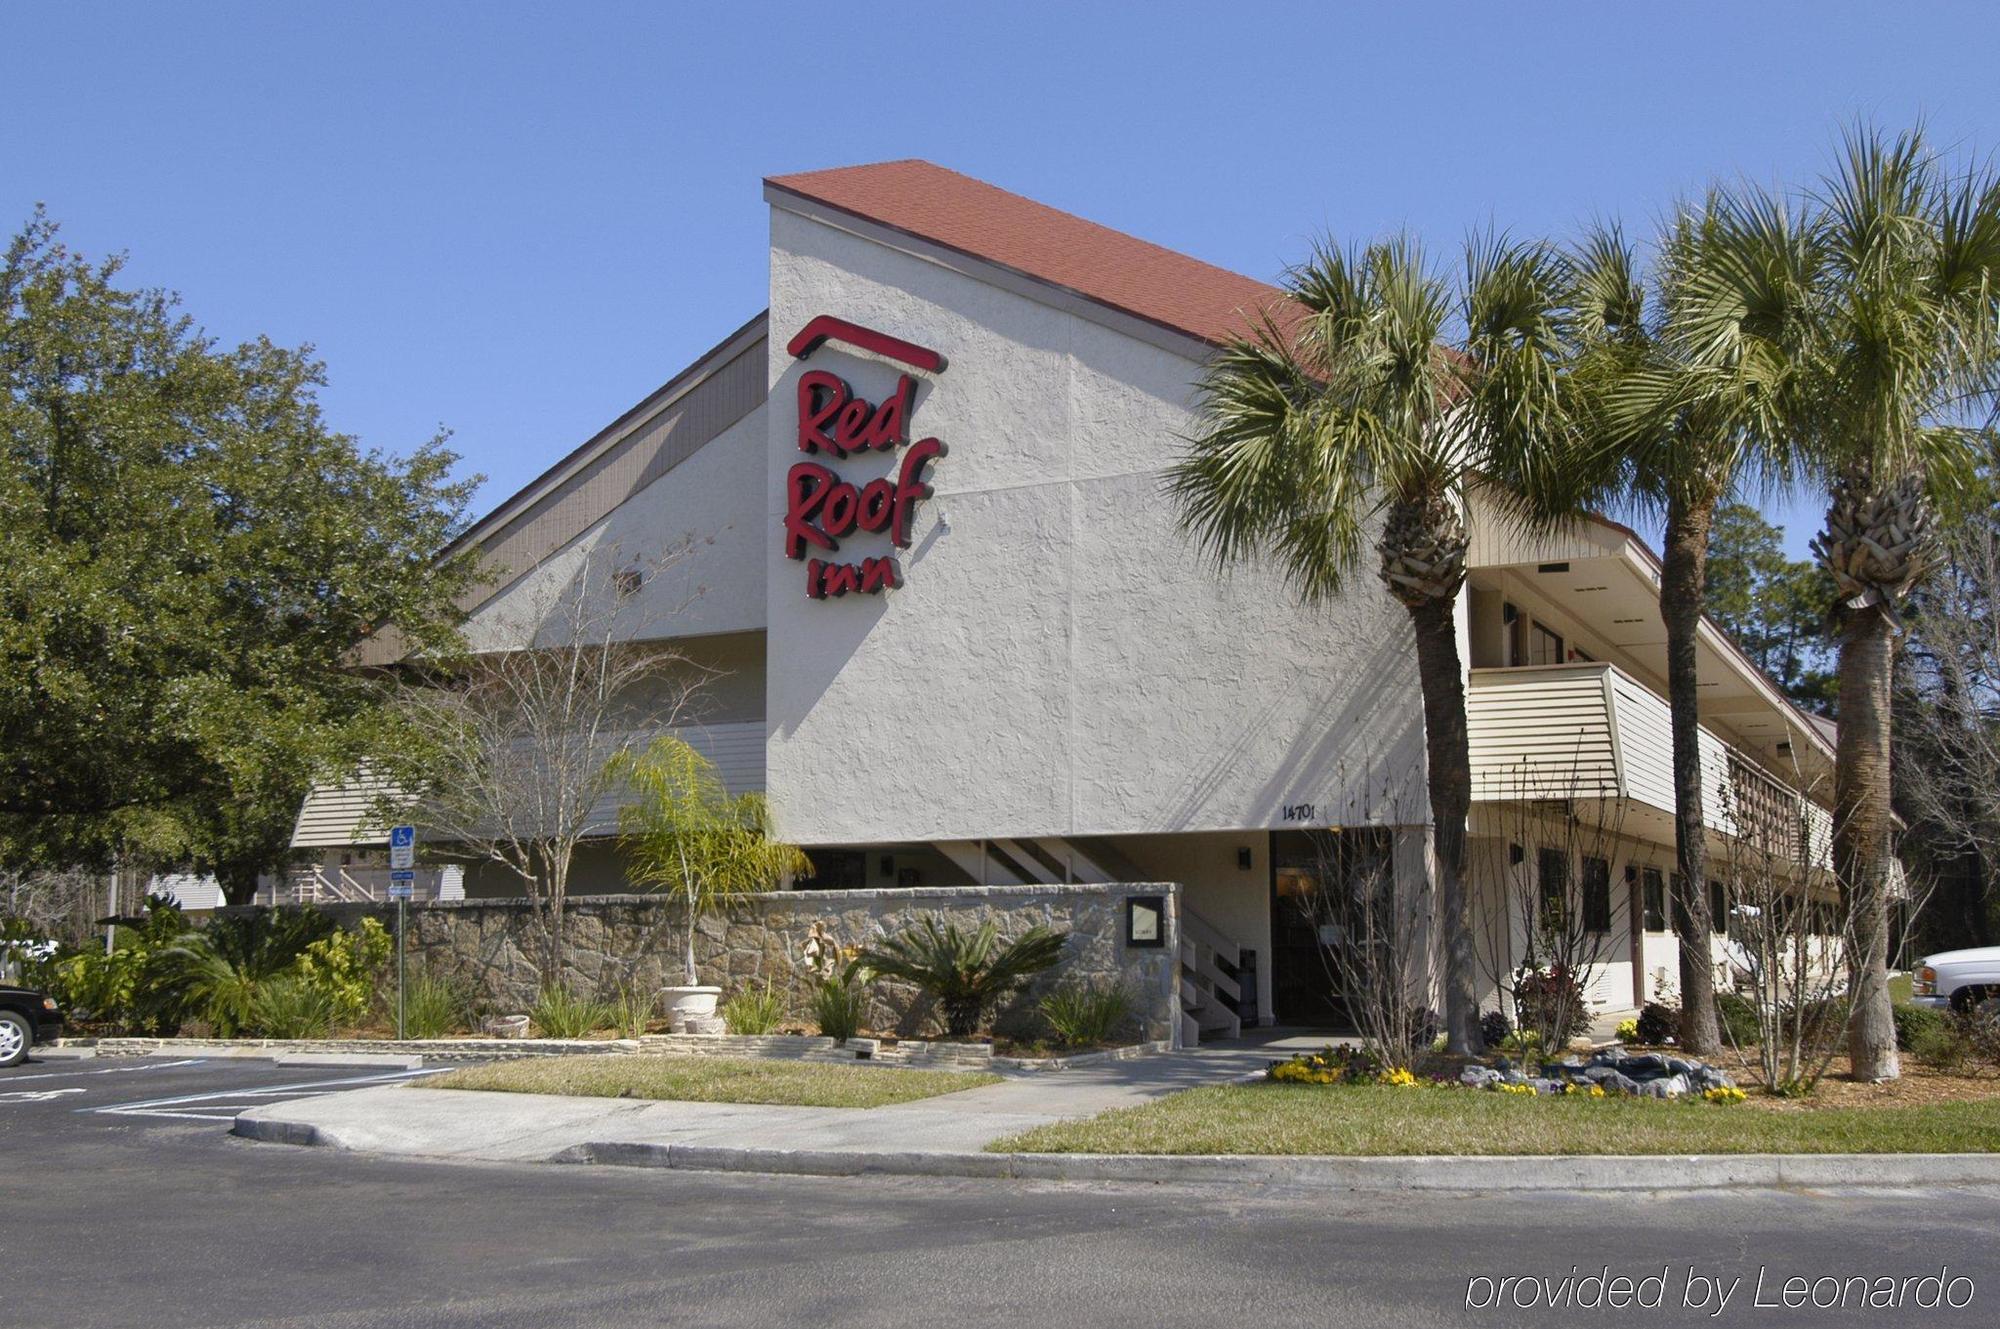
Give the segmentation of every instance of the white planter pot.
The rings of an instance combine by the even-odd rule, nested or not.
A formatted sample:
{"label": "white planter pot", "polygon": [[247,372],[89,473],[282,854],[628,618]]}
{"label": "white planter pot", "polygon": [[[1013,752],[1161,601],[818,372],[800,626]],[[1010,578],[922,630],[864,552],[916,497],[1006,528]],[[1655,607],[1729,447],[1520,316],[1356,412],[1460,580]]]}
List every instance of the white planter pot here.
{"label": "white planter pot", "polygon": [[709,1018],[714,1016],[722,989],[718,986],[697,985],[693,986],[670,986],[662,988],[662,997],[671,1019],[675,1021],[690,1018]]}

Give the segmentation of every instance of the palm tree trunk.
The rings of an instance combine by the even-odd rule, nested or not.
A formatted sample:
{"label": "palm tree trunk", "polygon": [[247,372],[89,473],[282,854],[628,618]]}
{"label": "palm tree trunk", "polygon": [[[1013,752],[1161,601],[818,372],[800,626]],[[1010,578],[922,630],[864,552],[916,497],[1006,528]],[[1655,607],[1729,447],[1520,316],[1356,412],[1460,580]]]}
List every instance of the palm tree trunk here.
{"label": "palm tree trunk", "polygon": [[1682,1001],[1680,1041],[1685,1050],[1696,1055],[1713,1055],[1720,1041],[1715,1009],[1708,897],[1702,772],[1699,740],[1697,638],[1704,610],[1708,545],[1714,500],[1688,502],[1675,498],[1669,501],[1660,600],[1667,637],[1668,679],[1676,811],[1675,826],[1677,875],[1672,900],[1673,926],[1678,939],[1680,989]]}
{"label": "palm tree trunk", "polygon": [[1878,607],[1850,611],[1843,626],[1839,652],[1838,726],[1833,823],[1835,871],[1850,900],[1853,923],[1849,965],[1851,1002],[1850,1053],[1854,1077],[1868,1081],[1898,1078],[1900,1071],[1887,978],[1888,939],[1887,900],[1891,860],[1890,751],[1891,738],[1890,685],[1894,654],[1894,625]]}
{"label": "palm tree trunk", "polygon": [[1446,952],[1443,980],[1447,1050],[1461,1054],[1479,1051],[1481,1045],[1475,979],[1476,950],[1466,878],[1466,840],[1470,798],[1470,775],[1464,680],[1456,628],[1454,599],[1428,599],[1407,606],[1414,627],[1425,716],[1428,790],[1437,873],[1437,914]]}

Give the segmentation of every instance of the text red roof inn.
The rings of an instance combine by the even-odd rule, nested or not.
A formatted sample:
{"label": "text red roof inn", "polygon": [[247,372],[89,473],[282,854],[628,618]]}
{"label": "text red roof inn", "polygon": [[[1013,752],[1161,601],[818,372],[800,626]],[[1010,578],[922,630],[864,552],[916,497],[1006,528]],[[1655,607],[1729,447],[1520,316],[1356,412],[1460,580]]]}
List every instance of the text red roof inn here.
{"label": "text red roof inn", "polygon": [[1086,220],[922,160],[912,159],[767,178],[766,185],[1021,273],[1213,345],[1249,331],[1261,311],[1282,308],[1285,297],[1277,288]]}

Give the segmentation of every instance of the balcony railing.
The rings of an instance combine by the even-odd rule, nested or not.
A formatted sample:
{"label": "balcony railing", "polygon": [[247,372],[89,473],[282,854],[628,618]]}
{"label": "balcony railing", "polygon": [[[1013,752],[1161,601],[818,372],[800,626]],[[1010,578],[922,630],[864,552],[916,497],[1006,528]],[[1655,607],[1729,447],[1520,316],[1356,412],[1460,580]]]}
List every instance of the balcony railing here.
{"label": "balcony railing", "polygon": [[[263,905],[318,905],[340,903],[369,903],[389,900],[390,869],[386,867],[329,867],[312,866],[295,870],[285,881],[264,886],[257,892],[256,903]],[[463,898],[463,869],[455,865],[415,868],[410,899],[417,902]]]}
{"label": "balcony railing", "polygon": [[[1675,810],[1670,714],[1666,700],[1611,664],[1583,664],[1471,670],[1467,702],[1474,800],[1490,802],[1564,798],[1626,798],[1671,814]],[[1827,808],[1781,781],[1707,729],[1700,730],[1705,824],[1780,860],[1830,867],[1831,819]]]}

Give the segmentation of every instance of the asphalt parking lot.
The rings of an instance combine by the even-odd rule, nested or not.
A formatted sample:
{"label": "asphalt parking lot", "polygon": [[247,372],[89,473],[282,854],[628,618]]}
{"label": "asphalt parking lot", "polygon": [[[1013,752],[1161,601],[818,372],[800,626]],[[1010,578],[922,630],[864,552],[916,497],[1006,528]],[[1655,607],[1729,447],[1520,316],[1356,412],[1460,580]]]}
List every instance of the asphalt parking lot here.
{"label": "asphalt parking lot", "polygon": [[280,1066],[269,1060],[244,1058],[118,1058],[74,1060],[31,1057],[28,1062],[0,1072],[0,1139],[20,1132],[44,1130],[70,1134],[78,1130],[113,1129],[135,1122],[189,1122],[224,1130],[238,1112],[257,1105],[385,1083],[430,1072],[348,1066]]}
{"label": "asphalt parking lot", "polygon": [[[1209,1326],[1250,1321],[1303,1325],[1429,1326],[1601,1323],[1603,1309],[1494,1307],[1485,1300],[1498,1278],[1610,1273],[1668,1280],[1669,1303],[1640,1315],[1645,1323],[1991,1325],[2000,1291],[2000,1197],[1991,1189],[1490,1195],[1356,1193],[1263,1186],[1097,1186],[899,1179],[769,1177],[543,1165],[453,1164],[254,1143],[228,1135],[229,1118],[242,1107],[408,1077],[407,1070],[278,1066],[261,1060],[155,1059],[31,1063],[0,1074],[0,1250],[33,1253],[0,1279],[0,1324],[7,1329],[452,1326],[937,1325]],[[1752,1306],[1756,1280],[1858,1273],[1907,1277],[1949,1269],[1976,1284],[1976,1299],[1963,1309],[1804,1311]],[[1724,1314],[1687,1303],[1695,1272],[1741,1281]]]}

